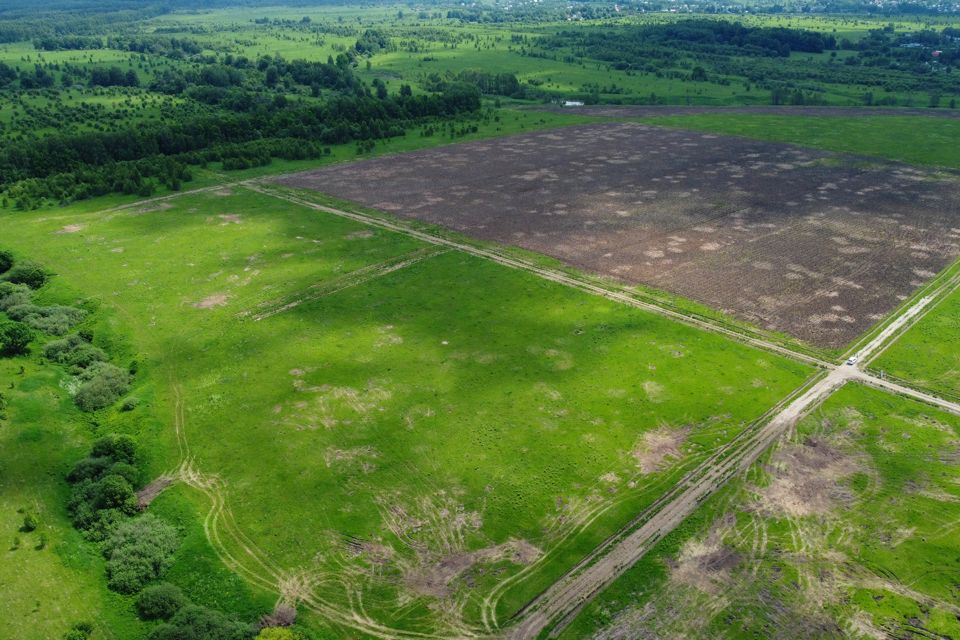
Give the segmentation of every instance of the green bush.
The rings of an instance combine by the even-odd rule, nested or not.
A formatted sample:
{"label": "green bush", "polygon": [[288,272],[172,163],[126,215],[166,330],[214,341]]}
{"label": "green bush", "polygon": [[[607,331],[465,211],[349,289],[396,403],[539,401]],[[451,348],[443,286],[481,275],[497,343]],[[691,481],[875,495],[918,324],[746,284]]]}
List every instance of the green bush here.
{"label": "green bush", "polygon": [[80,622],[73,625],[74,626],[63,635],[63,640],[87,640],[93,634],[93,625],[88,622]]}
{"label": "green bush", "polygon": [[136,444],[133,438],[124,434],[110,434],[95,441],[90,452],[92,457],[105,457],[109,458],[115,462],[122,462],[133,465],[137,462]]}
{"label": "green bush", "polygon": [[44,356],[57,363],[71,367],[75,370],[84,369],[97,362],[102,362],[108,359],[107,354],[101,349],[92,345],[81,337],[75,334],[63,339],[50,342],[44,348]]}
{"label": "green bush", "polygon": [[128,391],[130,382],[130,377],[129,373],[109,363],[103,362],[96,362],[81,373],[79,377],[82,382],[78,388],[74,398],[77,405],[83,410],[89,412],[96,411],[111,405],[122,395]]}
{"label": "green bush", "polygon": [[17,263],[7,271],[4,277],[8,281],[17,284],[24,284],[33,289],[38,289],[44,285],[47,281],[49,276],[48,272],[40,265],[31,261],[23,261]]}
{"label": "green bush", "polygon": [[14,260],[13,256],[11,252],[6,250],[0,250],[0,274],[6,273],[14,265]]}
{"label": "green bush", "polygon": [[153,629],[148,636],[148,640],[247,640],[253,637],[255,632],[251,625],[234,620],[220,612],[194,605],[181,608],[168,623],[162,624]]}
{"label": "green bush", "polygon": [[36,329],[52,335],[63,335],[71,328],[83,320],[86,315],[84,310],[62,305],[40,306],[30,303],[12,306],[6,309],[7,315]]}
{"label": "green bush", "polygon": [[180,609],[189,603],[178,587],[168,583],[161,583],[156,585],[146,587],[137,598],[136,606],[139,616],[145,620],[168,620]]}
{"label": "green bush", "polygon": [[130,436],[113,434],[100,438],[92,446],[90,455],[76,463],[65,479],[73,486],[67,508],[74,526],[84,532],[85,537],[92,540],[102,540],[109,536],[115,526],[130,516],[139,512],[139,503],[133,488],[139,479],[140,471],[137,465],[136,444]]}
{"label": "green bush", "polygon": [[40,523],[38,518],[35,514],[31,513],[26,513],[23,519],[23,523],[21,527],[21,531],[26,532],[30,532],[34,531],[38,528]]}
{"label": "green bush", "polygon": [[0,311],[5,311],[9,308],[17,305],[30,304],[32,300],[32,292],[30,288],[25,285],[2,281],[0,281]]}
{"label": "green bush", "polygon": [[129,594],[137,592],[150,582],[160,577],[171,564],[178,545],[178,537],[175,528],[150,514],[121,523],[110,536],[104,547],[104,554],[107,559],[108,587],[121,593]]}
{"label": "green bush", "polygon": [[0,325],[0,355],[5,356],[14,356],[23,354],[27,352],[29,343],[33,340],[33,334],[29,327],[19,322],[7,322]]}

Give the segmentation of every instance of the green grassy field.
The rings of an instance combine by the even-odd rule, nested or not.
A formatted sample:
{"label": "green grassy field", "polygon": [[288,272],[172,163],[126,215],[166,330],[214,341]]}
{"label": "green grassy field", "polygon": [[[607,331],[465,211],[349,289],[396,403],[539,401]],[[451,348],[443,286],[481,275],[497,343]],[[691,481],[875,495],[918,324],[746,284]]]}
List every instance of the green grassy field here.
{"label": "green grassy field", "polygon": [[957,341],[960,336],[960,292],[955,291],[940,302],[875,360],[869,364],[871,369],[883,372],[888,375],[925,388],[950,398],[960,398],[960,353],[957,349]]}
{"label": "green grassy field", "polygon": [[[823,117],[720,113],[716,114],[669,116],[649,118],[643,121],[656,125],[712,132],[796,144],[835,151],[878,157],[921,165],[960,168],[960,147],[955,143],[960,137],[960,119],[916,116],[873,116]],[[923,144],[904,144],[904,140],[915,137],[923,140]]]}
{"label": "green grassy field", "polygon": [[828,400],[745,477],[714,497],[701,511],[585,610],[563,637],[634,637],[641,630],[662,637],[911,637],[952,637],[958,633],[956,595],[959,549],[955,533],[960,519],[957,456],[960,451],[960,419],[925,406],[856,385],[848,385]]}
{"label": "green grassy field", "polygon": [[[226,514],[280,577],[302,577],[316,596],[346,612],[360,595],[367,612],[386,625],[416,630],[454,629],[475,624],[479,597],[513,574],[524,576],[499,604],[501,614],[519,606],[674,481],[679,473],[731,438],[808,376],[807,368],[695,330],[460,253],[440,253],[420,243],[243,190],[196,194],[156,205],[104,215],[67,210],[0,217],[0,230],[15,250],[47,264],[82,297],[93,297],[108,320],[96,335],[113,337],[114,350],[141,362],[137,393],[149,398],[139,431],[154,475],[178,465],[174,400],[183,400],[183,431],[196,469],[220,479]],[[430,572],[443,559],[465,565],[451,575]],[[430,604],[454,606],[455,617],[439,616]],[[243,558],[243,551],[226,539],[223,547]]]}
{"label": "green grassy field", "polygon": [[[144,632],[127,599],[107,590],[103,576],[104,562],[95,547],[83,541],[66,516],[67,487],[63,477],[77,459],[85,454],[90,439],[91,427],[60,386],[62,376],[52,368],[42,366],[33,358],[0,359],[0,389],[7,403],[7,420],[0,420],[0,524],[3,533],[0,539],[0,599],[4,604],[4,634],[11,638],[59,638],[75,623],[85,621],[93,622],[103,638],[143,638]],[[38,530],[28,533],[20,532],[24,516],[21,511],[35,513],[41,521]],[[45,538],[44,548],[38,548]]]}

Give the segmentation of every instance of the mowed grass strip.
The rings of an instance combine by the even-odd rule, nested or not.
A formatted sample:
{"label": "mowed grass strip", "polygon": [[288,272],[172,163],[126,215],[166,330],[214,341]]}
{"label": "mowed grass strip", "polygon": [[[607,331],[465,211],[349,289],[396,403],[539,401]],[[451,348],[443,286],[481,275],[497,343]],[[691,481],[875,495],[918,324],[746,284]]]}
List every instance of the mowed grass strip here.
{"label": "mowed grass strip", "polygon": [[[960,169],[960,119],[953,119],[918,116],[880,116],[832,117],[790,116],[747,114],[709,114],[705,115],[685,115],[645,118],[644,122],[656,125],[735,135],[765,140],[791,143],[809,147],[876,157],[920,165]],[[922,141],[922,144],[904,144],[909,140]]]}
{"label": "mowed grass strip", "polygon": [[662,637],[870,637],[911,635],[921,628],[926,636],[955,637],[960,630],[956,597],[957,559],[960,553],[956,532],[960,516],[960,464],[960,418],[919,403],[852,383],[836,393],[747,475],[711,501],[585,610],[563,637],[636,638],[641,630]]}
{"label": "mowed grass strip", "polygon": [[[435,604],[470,601],[456,616],[476,620],[475,598],[512,574],[533,568],[501,605],[501,614],[513,611],[659,495],[685,469],[734,437],[742,428],[802,383],[811,369],[737,343],[459,252],[435,255],[256,321],[256,310],[323,282],[426,246],[412,239],[241,190],[180,197],[163,205],[101,215],[52,212],[0,218],[0,230],[17,251],[47,264],[84,295],[97,298],[140,356],[142,378],[158,385],[157,422],[170,426],[150,444],[157,473],[176,464],[171,385],[182,389],[187,439],[197,468],[224,480],[229,512],[249,540],[280,568],[313,576],[323,601],[348,609],[360,593],[368,615],[399,628],[436,631],[450,620]],[[430,573],[436,565],[459,568],[445,575]]]}

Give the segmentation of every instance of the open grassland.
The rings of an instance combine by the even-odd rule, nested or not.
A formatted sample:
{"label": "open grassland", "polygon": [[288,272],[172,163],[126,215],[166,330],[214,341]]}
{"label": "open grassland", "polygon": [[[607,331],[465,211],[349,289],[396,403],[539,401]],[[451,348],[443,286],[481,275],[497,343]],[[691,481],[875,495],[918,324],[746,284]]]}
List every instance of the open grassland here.
{"label": "open grassland", "polygon": [[[766,115],[742,113],[675,115],[645,118],[650,124],[748,137],[757,139],[790,143],[827,150],[879,157],[918,165],[942,167],[956,169],[960,168],[960,119],[916,116],[851,116],[819,117],[803,115],[802,109],[795,115]],[[904,144],[909,139],[923,140],[922,144]]]}
{"label": "open grassland", "polygon": [[[139,383],[152,389],[151,426],[141,430],[153,475],[176,469],[185,445],[195,484],[225,503],[220,529],[242,531],[244,546],[225,536],[216,547],[240,559],[230,567],[262,585],[305,599],[334,619],[364,609],[377,625],[445,634],[476,631],[482,611],[508,615],[673,483],[682,472],[724,443],[801,383],[809,369],[703,332],[456,252],[443,253],[420,242],[239,189],[202,193],[102,215],[68,209],[3,217],[0,231],[16,251],[50,265],[84,297],[94,298],[140,364]],[[181,514],[187,531],[205,507],[199,494],[179,488],[154,503],[163,515]],[[255,610],[259,601],[228,584],[216,590],[238,611]],[[185,564],[180,579],[198,600],[219,598],[191,582]],[[248,551],[267,561],[259,566]]]}
{"label": "open grassland", "polygon": [[920,404],[856,385],[847,385],[810,416],[743,479],[733,483],[584,611],[563,637],[575,638],[698,637],[748,638],[763,637],[817,638],[952,637],[958,633],[956,588],[960,507],[958,456],[960,452],[960,419]]}
{"label": "open grassland", "polygon": [[955,291],[943,300],[869,365],[873,370],[882,371],[888,375],[925,388],[950,398],[960,398],[960,350],[957,345],[960,340],[960,291]]}

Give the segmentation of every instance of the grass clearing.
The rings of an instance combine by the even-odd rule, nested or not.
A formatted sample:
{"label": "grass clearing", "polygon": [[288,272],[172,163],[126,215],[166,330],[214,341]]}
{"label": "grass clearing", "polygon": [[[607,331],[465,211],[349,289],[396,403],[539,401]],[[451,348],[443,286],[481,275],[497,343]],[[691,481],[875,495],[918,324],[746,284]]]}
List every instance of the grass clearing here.
{"label": "grass clearing", "polygon": [[[349,612],[356,597],[379,623],[408,630],[447,633],[476,627],[481,597],[510,576],[522,576],[498,603],[501,616],[514,610],[675,481],[678,476],[803,382],[810,369],[715,336],[453,251],[429,256],[416,241],[234,187],[106,214],[57,210],[3,217],[0,228],[15,250],[51,266],[82,295],[93,295],[141,365],[138,381],[156,395],[145,408],[158,427],[144,433],[155,476],[179,462],[173,428],[174,388],[182,390],[186,435],[196,468],[221,479],[230,519],[283,576],[295,577],[322,601]],[[655,466],[649,463],[649,433],[678,435]],[[257,322],[254,314],[302,294],[304,303]],[[156,499],[161,513],[187,509],[175,492]],[[258,605],[259,599],[240,593],[229,598],[238,610]],[[384,268],[406,257],[419,257],[399,270]],[[56,233],[70,224],[75,233]]]}
{"label": "grass clearing", "polygon": [[[657,125],[742,136],[764,140],[785,142],[834,151],[879,157],[913,164],[956,169],[960,167],[960,147],[956,143],[960,136],[960,119],[930,118],[919,116],[896,116],[816,117],[721,113],[722,114],[686,115],[646,118],[642,121]],[[923,140],[923,144],[904,144],[904,140],[914,138]]]}
{"label": "grass clearing", "polygon": [[957,350],[957,342],[960,337],[960,291],[955,290],[938,304],[871,363],[871,369],[884,372],[884,374],[930,390],[951,399],[960,398],[960,354]]}

